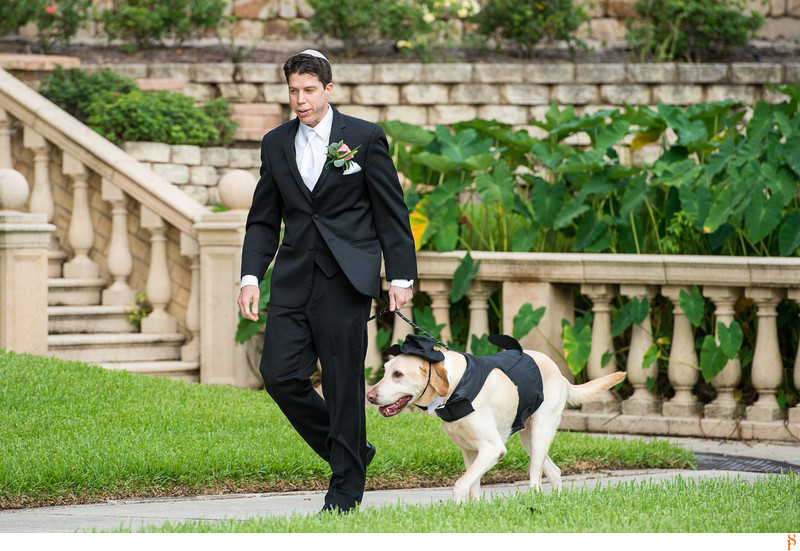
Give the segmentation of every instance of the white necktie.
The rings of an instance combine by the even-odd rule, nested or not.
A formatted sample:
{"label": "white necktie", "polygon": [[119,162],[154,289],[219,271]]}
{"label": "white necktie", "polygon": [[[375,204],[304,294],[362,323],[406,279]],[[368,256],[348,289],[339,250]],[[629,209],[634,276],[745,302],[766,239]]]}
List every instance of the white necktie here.
{"label": "white necktie", "polygon": [[321,164],[322,158],[315,145],[315,140],[319,140],[319,136],[315,133],[313,129],[309,129],[307,140],[307,144],[301,160],[300,172],[306,186],[312,191],[320,175],[322,169]]}

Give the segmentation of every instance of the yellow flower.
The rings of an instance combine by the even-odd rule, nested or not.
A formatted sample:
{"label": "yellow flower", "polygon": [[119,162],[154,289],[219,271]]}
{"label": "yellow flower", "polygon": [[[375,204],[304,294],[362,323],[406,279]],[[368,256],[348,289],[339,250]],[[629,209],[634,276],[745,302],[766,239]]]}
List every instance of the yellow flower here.
{"label": "yellow flower", "polygon": [[427,11],[423,14],[423,19],[425,23],[430,24],[434,22],[436,18],[431,12]]}
{"label": "yellow flower", "polygon": [[458,18],[463,19],[467,17],[468,17],[469,13],[467,9],[468,8],[462,7],[457,10],[457,14]]}
{"label": "yellow flower", "polygon": [[396,43],[396,47],[399,49],[408,48],[412,50],[413,46],[409,41],[405,40],[401,40]]}

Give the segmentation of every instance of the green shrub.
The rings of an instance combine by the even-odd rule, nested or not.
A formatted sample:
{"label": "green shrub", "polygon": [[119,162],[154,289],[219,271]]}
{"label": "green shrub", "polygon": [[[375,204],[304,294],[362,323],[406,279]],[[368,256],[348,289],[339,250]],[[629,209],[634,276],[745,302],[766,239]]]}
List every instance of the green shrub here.
{"label": "green shrub", "polygon": [[201,106],[202,111],[212,120],[219,133],[219,137],[218,142],[222,144],[233,143],[235,131],[238,125],[231,119],[232,109],[228,101],[224,98],[218,98]]}
{"label": "green shrub", "polygon": [[110,92],[125,94],[137,88],[134,80],[125,78],[107,69],[89,74],[79,69],[64,70],[60,65],[43,79],[38,92],[83,122],[87,123],[89,108],[96,98]]}
{"label": "green shrub", "polygon": [[16,33],[18,27],[33,22],[38,30],[38,37],[41,50],[46,53],[54,43],[60,43],[67,46],[80,28],[90,17],[91,0],[25,0],[0,0],[0,34]]}
{"label": "green shrub", "polygon": [[513,42],[524,57],[531,57],[536,43],[543,42],[565,41],[571,48],[578,47],[585,48],[585,44],[575,36],[577,29],[589,18],[582,6],[576,6],[572,0],[487,0],[483,9],[479,14],[472,18],[477,25],[477,33],[487,37]]}
{"label": "green shrub", "polygon": [[206,113],[204,109],[195,105],[194,99],[185,95],[166,91],[148,92],[134,90],[124,94],[108,93],[96,99],[89,108],[89,126],[112,142],[119,143],[126,141],[151,141],[172,144],[188,144],[209,146],[222,143],[219,129],[214,125],[214,119]]}
{"label": "green shrub", "polygon": [[627,39],[642,60],[649,59],[660,61],[683,59],[687,61],[699,61],[720,53],[727,53],[731,47],[746,45],[750,39],[754,38],[764,19],[763,15],[752,10],[749,16],[743,13],[746,2],[742,0],[730,0],[724,3],[717,0],[638,0],[635,7],[640,19],[628,22]]}
{"label": "green shrub", "polygon": [[222,23],[227,2],[219,0],[112,0],[110,6],[98,15],[102,30],[111,41],[117,39],[127,42],[133,42],[139,49],[164,44],[166,38],[171,38],[175,45],[179,45],[188,39],[202,35],[217,28]]}
{"label": "green shrub", "polygon": [[326,36],[341,40],[344,44],[346,57],[352,57],[363,52],[366,46],[380,40],[390,40],[395,41],[409,38],[420,32],[424,32],[427,25],[423,19],[424,13],[423,4],[415,0],[400,1],[394,0],[308,0],[315,13],[309,18],[309,24],[303,28],[303,33],[308,36],[321,37]]}

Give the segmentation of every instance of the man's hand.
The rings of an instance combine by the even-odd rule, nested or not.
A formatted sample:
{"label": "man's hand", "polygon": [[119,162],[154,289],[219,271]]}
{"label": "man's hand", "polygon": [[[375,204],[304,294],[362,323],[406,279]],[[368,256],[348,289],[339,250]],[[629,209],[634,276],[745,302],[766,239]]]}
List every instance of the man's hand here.
{"label": "man's hand", "polygon": [[237,302],[240,309],[240,313],[247,319],[254,321],[258,321],[258,306],[260,298],[260,291],[258,286],[254,285],[246,285],[241,288],[239,297]]}
{"label": "man's hand", "polygon": [[389,305],[390,311],[398,310],[412,299],[413,295],[413,291],[412,287],[405,288],[394,286],[390,286],[389,293]]}

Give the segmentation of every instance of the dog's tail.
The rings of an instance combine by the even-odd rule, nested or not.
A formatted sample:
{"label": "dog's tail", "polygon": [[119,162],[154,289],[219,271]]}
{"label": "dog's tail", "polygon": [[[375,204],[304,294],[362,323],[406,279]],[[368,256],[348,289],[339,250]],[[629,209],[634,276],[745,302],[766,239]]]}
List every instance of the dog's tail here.
{"label": "dog's tail", "polygon": [[602,391],[612,387],[624,380],[627,374],[622,371],[618,371],[579,385],[568,385],[567,390],[567,400],[570,405],[579,405],[591,399],[597,395]]}

